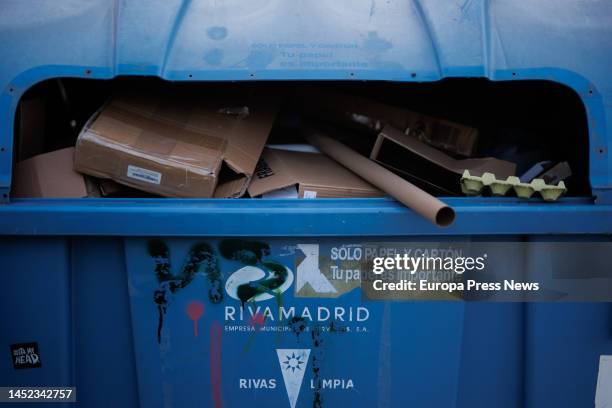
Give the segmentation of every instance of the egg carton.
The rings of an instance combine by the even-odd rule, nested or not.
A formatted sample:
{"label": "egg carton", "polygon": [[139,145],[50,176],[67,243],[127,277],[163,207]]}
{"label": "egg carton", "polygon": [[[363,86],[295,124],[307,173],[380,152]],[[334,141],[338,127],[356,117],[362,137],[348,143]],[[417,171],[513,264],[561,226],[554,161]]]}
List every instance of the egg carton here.
{"label": "egg carton", "polygon": [[475,196],[480,195],[485,188],[489,188],[493,196],[505,196],[512,188],[519,198],[529,198],[537,192],[546,201],[555,201],[565,194],[567,190],[563,181],[561,181],[556,185],[547,185],[543,179],[535,179],[528,183],[521,182],[519,178],[514,176],[510,176],[505,180],[498,180],[493,173],[483,173],[482,176],[474,176],[470,175],[469,171],[465,170],[461,179],[461,188],[463,193],[470,196]]}

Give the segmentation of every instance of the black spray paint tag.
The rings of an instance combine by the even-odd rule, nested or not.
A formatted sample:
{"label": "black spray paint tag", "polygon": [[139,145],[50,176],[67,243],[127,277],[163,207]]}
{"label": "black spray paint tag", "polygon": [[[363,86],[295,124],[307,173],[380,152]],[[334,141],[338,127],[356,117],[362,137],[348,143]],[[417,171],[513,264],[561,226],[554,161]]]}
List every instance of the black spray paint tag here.
{"label": "black spray paint tag", "polygon": [[11,356],[13,363],[14,369],[37,368],[41,367],[41,360],[37,342],[32,342],[30,343],[22,343],[14,344],[10,346],[11,350]]}

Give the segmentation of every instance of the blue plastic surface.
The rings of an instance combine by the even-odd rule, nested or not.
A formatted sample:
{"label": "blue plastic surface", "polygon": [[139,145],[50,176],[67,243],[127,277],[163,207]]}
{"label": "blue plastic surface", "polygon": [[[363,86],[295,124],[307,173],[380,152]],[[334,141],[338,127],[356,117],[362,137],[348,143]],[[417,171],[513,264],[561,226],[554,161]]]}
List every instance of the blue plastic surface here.
{"label": "blue plastic surface", "polygon": [[[566,199],[554,204],[508,199],[449,199],[458,212],[457,223],[447,230],[437,229],[391,200],[268,201],[182,200],[17,200],[0,206],[0,285],[5,289],[0,301],[0,346],[8,353],[8,344],[38,341],[43,365],[40,369],[14,370],[7,354],[0,362],[0,385],[77,385],[81,406],[158,406],[187,403],[216,406],[210,380],[210,341],[192,336],[192,321],[185,316],[186,301],[197,298],[205,302],[205,281],[199,279],[173,303],[164,328],[173,340],[164,350],[155,340],[156,311],[152,294],[154,261],[146,254],[146,236],[165,236],[179,265],[188,245],[202,240],[214,244],[228,236],[260,236],[272,244],[275,254],[298,237],[342,236],[372,236],[380,240],[428,235],[518,235],[575,234],[610,234],[612,230],[612,8],[605,2],[542,0],[534,3],[505,0],[424,1],[339,0],[334,2],[265,0],[247,2],[173,0],[160,2],[59,1],[4,1],[0,17],[0,200],[7,203],[11,181],[14,115],[20,96],[34,84],[49,78],[68,77],[107,79],[122,75],[149,75],[171,80],[346,80],[433,81],[448,77],[484,77],[496,81],[540,79],[558,82],[576,91],[585,106],[589,129],[589,177],[596,200]],[[352,373],[367,393],[323,392],[324,406],[355,404],[386,406],[523,407],[589,406],[593,403],[598,355],[612,353],[609,304],[552,305],[433,303],[376,303],[371,309],[370,333],[345,339],[330,339],[329,353],[339,357],[329,363],[331,377]],[[221,395],[226,406],[289,406],[275,349],[313,349],[312,339],[270,335],[258,339],[244,358],[244,337],[223,341]],[[231,387],[241,374],[277,379],[276,393],[242,393]],[[335,301],[295,299],[289,292],[285,301],[297,304],[359,306],[356,290]],[[222,306],[206,303],[200,330],[207,335]],[[297,406],[312,406],[315,396],[305,379]],[[225,279],[236,265],[223,261]],[[165,352],[170,360],[159,363]]]}
{"label": "blue plastic surface", "polygon": [[[80,407],[127,406],[157,407],[168,406],[269,406],[290,407],[276,349],[310,350],[296,407],[313,406],[318,391],[323,406],[386,406],[520,407],[522,402],[523,304],[470,304],[459,302],[363,302],[358,288],[336,298],[295,296],[295,283],[281,295],[280,304],[301,314],[304,307],[309,307],[315,322],[305,321],[306,331],[256,332],[237,331],[232,327],[260,327],[247,313],[242,321],[237,312],[228,320],[226,307],[238,310],[241,302],[231,298],[222,286],[224,297],[220,303],[211,302],[211,283],[203,267],[191,282],[172,295],[166,309],[158,342],[159,314],[153,294],[162,287],[155,276],[156,259],[148,253],[148,239],[94,238],[77,239],[20,237],[0,240],[0,256],[8,267],[0,276],[1,285],[12,288],[10,296],[0,298],[3,343],[39,342],[42,368],[15,371],[7,357],[0,366],[0,379],[4,385],[76,385]],[[210,245],[219,262],[223,286],[233,273],[246,265],[240,261],[225,259],[218,248],[223,239],[163,239],[170,251],[171,273],[177,275],[186,264],[189,247],[202,242]],[[294,240],[280,239],[257,239],[271,247],[264,259],[286,265],[296,275],[301,256],[290,248],[297,243],[317,243],[322,250],[347,240],[305,238]],[[321,379],[343,379],[343,385],[319,390],[313,387],[315,364],[319,364]],[[275,379],[275,387],[266,389],[240,388],[240,379]],[[316,321],[318,307],[343,308],[344,318]],[[194,301],[205,305],[196,336],[187,306]],[[278,322],[276,298],[245,304],[254,311],[270,307]],[[219,401],[215,398],[214,356],[220,357]],[[211,348],[214,327],[222,331],[217,355]],[[367,309],[367,319],[358,322],[356,308]],[[312,336],[318,325],[322,331]]]}
{"label": "blue plastic surface", "polygon": [[[170,272],[177,279],[188,260],[188,253],[195,244],[207,244],[219,265],[221,287],[203,266],[185,286],[169,294],[161,323],[156,291],[170,288],[155,276],[161,259],[150,254],[148,238],[107,238],[13,237],[0,240],[0,257],[5,265],[0,282],[8,290],[0,300],[2,342],[7,352],[11,343],[38,342],[42,368],[14,370],[8,357],[0,365],[0,379],[4,385],[77,385],[80,406],[214,406],[290,406],[276,350],[309,350],[296,407],[312,406],[319,397],[323,406],[361,406],[530,407],[587,406],[593,402],[599,355],[612,353],[609,303],[589,304],[422,302],[364,302],[357,288],[336,298],[297,295],[297,280],[279,296],[246,303],[244,318],[239,317],[240,300],[231,298],[225,286],[235,272],[245,267],[244,260],[227,258],[220,249],[226,238],[162,238],[169,250]],[[394,238],[349,239],[297,238],[250,239],[270,247],[262,259],[287,266],[296,280],[302,258],[295,244],[316,243],[322,252],[332,246],[361,242],[391,242]],[[253,332],[247,328],[279,323],[277,307],[295,308],[298,315],[307,306],[315,321],[304,320],[305,332],[289,324],[292,330]],[[318,307],[343,309],[344,318],[317,321]],[[318,371],[321,379],[341,379],[343,384],[318,390],[312,384]],[[203,305],[202,314],[193,319],[188,310],[193,301]],[[259,320],[248,312],[264,314],[267,306],[276,320]],[[367,308],[367,318],[357,321],[356,308]],[[253,381],[265,379],[271,387],[255,389]],[[250,380],[248,388],[240,387],[240,380]],[[314,370],[315,357],[319,359],[319,371]],[[224,298],[219,302],[213,301],[220,292]],[[523,261],[507,259],[512,265]]]}
{"label": "blue plastic surface", "polygon": [[593,205],[592,200],[567,198],[552,204],[535,199],[527,201],[510,198],[447,198],[444,200],[456,210],[456,221],[448,228],[437,227],[411,210],[391,199],[268,200],[144,199],[18,199],[8,205],[0,205],[0,233],[17,235],[94,235],[129,236],[379,236],[460,235],[476,234],[499,235],[534,234],[603,234],[612,232],[612,205]]}

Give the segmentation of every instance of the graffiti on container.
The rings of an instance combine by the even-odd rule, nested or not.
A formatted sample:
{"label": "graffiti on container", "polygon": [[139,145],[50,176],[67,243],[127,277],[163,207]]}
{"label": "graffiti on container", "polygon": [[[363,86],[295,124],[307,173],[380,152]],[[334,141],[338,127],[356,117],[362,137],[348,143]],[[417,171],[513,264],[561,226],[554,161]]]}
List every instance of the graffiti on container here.
{"label": "graffiti on container", "polygon": [[194,337],[198,337],[198,323],[204,311],[204,304],[201,302],[196,300],[189,303],[187,307],[186,312],[189,318],[193,321],[194,329]]}
{"label": "graffiti on container", "polygon": [[253,314],[253,316],[249,319],[249,325],[253,326],[254,327],[262,326],[265,324],[265,320],[266,318],[264,314],[260,312]]}
{"label": "graffiti on container", "polygon": [[226,289],[230,295],[239,299],[243,308],[246,301],[264,300],[278,296],[291,285],[293,278],[290,270],[282,264],[272,261],[264,261],[263,258],[270,255],[270,247],[267,243],[237,239],[222,240],[219,246],[220,254],[226,259],[240,262],[245,266],[232,274],[226,284]]}
{"label": "graffiti on container", "polygon": [[296,335],[298,341],[299,343],[299,336],[306,330],[307,326],[306,321],[303,317],[295,316],[289,320],[289,326],[294,334]]}
{"label": "graffiti on container", "polygon": [[148,251],[155,263],[155,273],[159,286],[154,292],[154,301],[157,306],[158,314],[157,341],[160,343],[164,320],[172,296],[191,283],[199,270],[203,270],[209,281],[209,300],[213,303],[218,303],[224,298],[221,289],[220,275],[218,262],[214,252],[210,245],[203,243],[194,244],[189,251],[185,263],[179,273],[173,273],[170,258],[170,250],[167,244],[161,240],[151,240],[148,244]]}
{"label": "graffiti on container", "polygon": [[313,397],[313,408],[322,408],[321,383],[321,366],[324,354],[323,346],[324,340],[320,329],[317,325],[312,331],[311,334],[313,345],[312,368],[312,383],[314,384]]}
{"label": "graffiti on container", "polygon": [[[330,381],[328,379],[324,379],[321,374],[321,369],[325,352],[326,336],[345,333],[350,331],[348,327],[339,322],[332,321],[329,325],[309,324],[306,319],[299,317],[294,317],[289,320],[289,326],[291,330],[296,336],[298,343],[300,342],[300,335],[309,331],[311,335],[310,338],[312,346],[311,352],[312,360],[311,368],[312,372],[310,387],[313,393],[313,407],[320,408],[323,406],[323,401],[322,390],[325,383]],[[352,380],[349,379],[351,388],[353,385]]]}
{"label": "graffiti on container", "polygon": [[[241,301],[243,308],[245,303],[268,299],[274,297],[278,304],[282,304],[280,295],[289,288],[293,282],[293,275],[290,269],[279,263],[263,259],[272,253],[269,244],[262,242],[237,239],[220,240],[217,251],[224,259],[240,263],[244,266],[231,274],[226,283],[226,291],[233,297]],[[164,240],[154,239],[148,242],[148,252],[155,264],[155,274],[159,285],[152,295],[158,311],[157,342],[161,342],[164,320],[173,297],[182,289],[190,285],[198,273],[203,273],[209,283],[208,294],[209,301],[214,304],[222,302],[224,296],[222,277],[217,253],[213,247],[207,243],[196,243],[190,248],[181,271],[173,271],[170,259],[170,248]],[[187,311],[189,318],[194,321],[194,331],[197,337],[197,322],[203,313],[204,305],[191,302]],[[254,324],[263,325],[261,319]]]}

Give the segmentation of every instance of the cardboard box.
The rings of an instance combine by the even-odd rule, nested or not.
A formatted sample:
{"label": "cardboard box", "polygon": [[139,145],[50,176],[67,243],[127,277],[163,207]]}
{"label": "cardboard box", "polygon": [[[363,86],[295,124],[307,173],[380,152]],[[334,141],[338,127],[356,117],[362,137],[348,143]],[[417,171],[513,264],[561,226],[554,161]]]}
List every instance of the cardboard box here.
{"label": "cardboard box", "polygon": [[251,196],[255,197],[263,194],[293,186],[297,186],[298,198],[380,197],[385,194],[336,162],[325,155],[317,153],[308,153],[266,148],[257,166],[255,174],[249,186],[248,191]]}
{"label": "cardboard box", "polygon": [[436,118],[411,111],[407,109],[385,104],[374,100],[339,92],[319,89],[304,90],[303,100],[304,104],[303,108],[309,115],[335,123],[342,124],[357,129],[366,129],[371,132],[378,133],[388,125],[407,133],[435,147],[457,154],[468,157],[474,154],[478,139],[478,130],[474,128],[443,119]]}
{"label": "cardboard box", "polygon": [[12,196],[19,198],[81,198],[98,195],[94,184],[90,183],[84,176],[73,170],[74,147],[70,147],[48,153],[42,154],[20,162],[16,165],[12,188]]}
{"label": "cardboard box", "polygon": [[99,197],[108,198],[159,198],[159,196],[117,183],[110,179],[101,179],[90,176],[86,176],[87,180],[93,184],[99,194]]}
{"label": "cardboard box", "polygon": [[[480,176],[485,172],[493,173],[499,180],[515,175],[516,165],[510,162],[493,158],[455,159],[411,136],[407,135],[391,126],[386,126],[380,133],[373,148],[370,158],[390,169],[399,171],[397,173],[412,175],[416,180],[421,179],[443,190],[447,190],[454,193],[460,194],[460,179],[465,169],[469,170],[470,174]],[[429,186],[412,181],[426,190]]]}
{"label": "cardboard box", "polygon": [[[273,104],[262,102],[252,103],[248,94],[224,93],[195,93],[166,90],[165,92],[149,92],[127,93],[115,96],[84,129],[79,136],[76,148],[76,169],[83,173],[102,178],[109,178],[119,183],[155,194],[174,197],[238,197],[244,194],[272,126],[276,110]],[[239,114],[234,114],[236,107],[240,107]]]}

